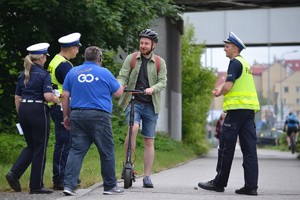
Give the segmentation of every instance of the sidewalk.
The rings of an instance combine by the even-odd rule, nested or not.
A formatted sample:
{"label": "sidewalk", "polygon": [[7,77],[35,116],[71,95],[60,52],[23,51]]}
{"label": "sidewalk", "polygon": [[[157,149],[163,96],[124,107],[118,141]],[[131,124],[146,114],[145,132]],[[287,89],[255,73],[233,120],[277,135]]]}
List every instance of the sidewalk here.
{"label": "sidewalk", "polygon": [[[223,193],[219,193],[200,189],[196,184],[200,181],[208,181],[214,178],[216,174],[215,170],[217,159],[217,149],[212,149],[209,154],[202,158],[196,159],[180,166],[151,175],[155,188],[151,189],[142,188],[142,178],[138,178],[136,182],[133,183],[133,187],[126,189],[124,195],[107,196],[102,194],[103,189],[100,185],[96,185],[86,190],[78,190],[80,196],[74,197],[66,197],[62,196],[59,200],[74,199],[87,200],[102,199],[139,200],[137,199],[150,200],[195,200],[203,199],[208,200],[217,199],[228,200],[253,199],[279,200],[283,199],[292,200],[300,199],[300,175],[299,171],[300,167],[300,161],[296,159],[296,155],[288,152],[284,152],[268,150],[258,150],[260,174],[259,177],[259,187],[258,191],[259,195],[257,197],[249,196],[242,196],[234,193],[235,189],[242,187],[244,183],[243,180],[242,157],[241,152],[237,145],[236,153],[232,168],[228,186]],[[118,184],[123,187],[123,181]]]}
{"label": "sidewalk", "polygon": [[[142,188],[142,177],[137,178],[136,182],[133,183],[133,187],[126,189],[124,195],[103,195],[103,187],[98,183],[89,188],[77,190],[79,196],[66,196],[60,191],[56,191],[52,194],[48,195],[31,195],[26,192],[16,193],[17,192],[7,193],[0,193],[0,199],[3,200],[68,200],[133,200],[212,200],[220,199],[225,200],[246,200],[250,199],[271,200],[296,200],[300,199],[300,162],[297,158],[296,154],[293,155],[289,152],[284,152],[258,149],[259,165],[259,181],[258,196],[247,196],[235,194],[235,190],[243,186],[244,183],[243,178],[242,155],[238,145],[237,147],[228,184],[224,192],[219,193],[211,191],[204,190],[198,187],[198,182],[213,180],[216,174],[215,170],[217,161],[217,148],[213,149],[205,156],[173,168],[156,173],[151,176],[154,185],[154,189]],[[120,180],[118,184],[123,188],[123,180]]]}

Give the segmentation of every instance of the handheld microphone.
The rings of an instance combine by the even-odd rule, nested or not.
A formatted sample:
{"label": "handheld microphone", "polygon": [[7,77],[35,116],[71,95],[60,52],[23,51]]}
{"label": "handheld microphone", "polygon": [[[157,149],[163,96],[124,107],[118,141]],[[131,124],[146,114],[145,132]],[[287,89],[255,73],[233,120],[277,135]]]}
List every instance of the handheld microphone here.
{"label": "handheld microphone", "polygon": [[57,84],[53,84],[53,87],[52,85],[54,95],[59,97],[60,95],[60,93],[58,89],[58,85]]}

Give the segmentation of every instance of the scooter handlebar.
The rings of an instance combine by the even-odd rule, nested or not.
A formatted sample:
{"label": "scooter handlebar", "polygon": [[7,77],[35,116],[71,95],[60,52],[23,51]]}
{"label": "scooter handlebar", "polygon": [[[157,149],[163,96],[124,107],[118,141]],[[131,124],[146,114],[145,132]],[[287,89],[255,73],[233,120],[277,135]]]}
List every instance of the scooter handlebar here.
{"label": "scooter handlebar", "polygon": [[128,92],[138,94],[144,94],[145,92],[145,90],[141,90],[131,89],[126,89],[125,87],[124,92]]}

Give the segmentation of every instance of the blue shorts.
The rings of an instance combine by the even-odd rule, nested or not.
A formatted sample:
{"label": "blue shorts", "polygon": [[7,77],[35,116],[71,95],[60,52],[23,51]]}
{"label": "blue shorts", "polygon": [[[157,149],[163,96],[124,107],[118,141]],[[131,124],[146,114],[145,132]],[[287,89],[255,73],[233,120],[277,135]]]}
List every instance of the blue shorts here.
{"label": "blue shorts", "polygon": [[[157,122],[158,116],[158,114],[155,114],[154,110],[154,106],[151,104],[134,103],[134,123],[140,124],[141,121],[142,123],[142,134],[144,138],[155,138],[155,130]],[[129,104],[126,109],[126,117],[129,125],[130,117],[131,104]]]}

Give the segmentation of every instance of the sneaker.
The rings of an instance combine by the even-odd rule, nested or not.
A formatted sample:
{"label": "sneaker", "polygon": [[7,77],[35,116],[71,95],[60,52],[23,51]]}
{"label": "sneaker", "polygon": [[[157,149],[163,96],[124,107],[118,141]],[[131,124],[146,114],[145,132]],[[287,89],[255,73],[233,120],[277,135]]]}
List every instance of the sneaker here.
{"label": "sneaker", "polygon": [[234,193],[239,194],[250,195],[254,195],[254,196],[258,195],[257,190],[258,189],[251,189],[244,187],[241,188],[234,191],[236,192]]}
{"label": "sneaker", "polygon": [[63,192],[65,195],[66,196],[76,196],[77,194],[75,191],[67,187],[65,187]]}
{"label": "sneaker", "polygon": [[216,185],[217,184],[213,181],[215,180],[210,180],[212,181],[204,182],[199,182],[198,185],[200,188],[207,190],[210,190],[218,192],[224,192],[224,187],[223,187]]}
{"label": "sneaker", "polygon": [[16,176],[14,172],[10,171],[6,176],[6,179],[10,186],[14,191],[19,192],[21,191],[21,188],[18,177]]}
{"label": "sneaker", "polygon": [[124,194],[124,189],[120,188],[119,188],[116,186],[111,189],[103,192],[104,195],[115,195]]}
{"label": "sneaker", "polygon": [[152,183],[151,178],[148,176],[146,176],[143,180],[143,187],[146,188],[153,188],[154,187]]}

